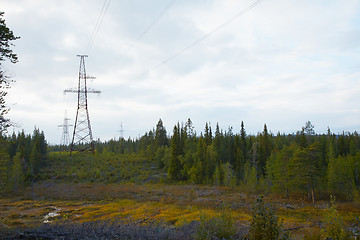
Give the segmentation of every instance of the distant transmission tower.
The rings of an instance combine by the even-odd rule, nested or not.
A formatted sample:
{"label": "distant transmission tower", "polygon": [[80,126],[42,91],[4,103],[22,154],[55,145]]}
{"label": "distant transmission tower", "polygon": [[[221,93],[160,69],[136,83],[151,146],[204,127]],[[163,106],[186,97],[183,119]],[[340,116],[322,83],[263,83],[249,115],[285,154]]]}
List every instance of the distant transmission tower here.
{"label": "distant transmission tower", "polygon": [[102,92],[98,90],[88,89],[86,80],[95,78],[86,75],[85,64],[85,57],[89,57],[86,55],[77,55],[80,59],[79,76],[78,85],[77,89],[68,89],[64,90],[64,94],[68,92],[74,93],[78,93],[78,99],[77,110],[72,140],[70,151],[70,157],[73,151],[79,152],[86,151],[94,152],[94,146],[89,115],[88,110],[87,93],[96,93],[100,94]]}
{"label": "distant transmission tower", "polygon": [[70,126],[74,126],[72,125],[71,125],[67,122],[71,119],[67,118],[67,112],[65,109],[65,114],[64,121],[62,125],[58,125],[58,127],[62,127],[63,128],[62,139],[61,137],[61,142],[60,144],[64,146],[68,146],[69,144],[69,136],[68,127]]}
{"label": "distant transmission tower", "polygon": [[120,138],[123,138],[123,135],[125,131],[123,128],[123,125],[121,121],[120,130],[118,131],[120,134]]}

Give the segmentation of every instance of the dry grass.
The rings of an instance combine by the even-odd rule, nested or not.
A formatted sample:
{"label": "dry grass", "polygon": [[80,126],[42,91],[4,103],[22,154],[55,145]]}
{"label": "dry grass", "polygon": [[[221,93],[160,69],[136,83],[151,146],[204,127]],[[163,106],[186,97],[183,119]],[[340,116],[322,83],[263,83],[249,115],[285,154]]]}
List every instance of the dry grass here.
{"label": "dry grass", "polygon": [[[231,209],[232,216],[239,225],[246,225],[250,218],[250,208],[256,196],[247,194],[230,188],[203,186],[147,184],[143,185],[129,184],[72,184],[48,182],[44,182],[35,185],[34,192],[35,200],[32,200],[31,189],[25,189],[20,196],[10,196],[0,199],[0,227],[6,228],[23,227],[21,228],[36,227],[42,225],[47,214],[56,211],[59,215],[46,218],[54,222],[69,221],[80,224],[97,221],[117,221],[144,224],[160,224],[172,227],[181,227],[199,220],[200,213],[210,217],[218,216],[220,207],[225,205]],[[294,199],[285,199],[270,195],[264,197],[265,201],[270,202],[277,208],[277,215],[283,220],[285,228],[292,228],[302,226],[315,226],[322,219],[328,204],[320,201],[317,205]],[[360,216],[360,209],[352,203],[339,203],[339,211],[344,217],[345,221],[351,221],[356,217]]]}

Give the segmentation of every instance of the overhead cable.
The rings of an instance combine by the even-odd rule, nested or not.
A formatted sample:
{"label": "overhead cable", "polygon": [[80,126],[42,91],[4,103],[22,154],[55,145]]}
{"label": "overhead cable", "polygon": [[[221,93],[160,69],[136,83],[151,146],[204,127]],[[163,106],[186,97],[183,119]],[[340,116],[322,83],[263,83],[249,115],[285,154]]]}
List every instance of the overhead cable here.
{"label": "overhead cable", "polygon": [[111,0],[105,0],[103,4],[102,8],[96,23],[93,31],[89,40],[87,47],[85,51],[85,54],[88,54],[90,51],[95,40],[97,34],[100,28],[102,22],[109,6]]}
{"label": "overhead cable", "polygon": [[165,8],[161,11],[159,15],[157,15],[154,19],[141,33],[134,41],[130,43],[128,47],[124,50],[123,54],[127,52],[132,46],[146,35],[156,24],[168,11],[175,3],[178,0],[171,0]]}
{"label": "overhead cable", "polygon": [[136,77],[137,78],[138,78],[155,69],[161,66],[162,65],[167,63],[173,60],[186,51],[190,49],[206,39],[233,21],[237,18],[254,8],[264,0],[258,0],[256,1],[246,8],[242,10],[224,22],[220,24],[215,28],[198,39],[185,47],[179,51],[169,57],[157,64],[151,67],[146,71]]}

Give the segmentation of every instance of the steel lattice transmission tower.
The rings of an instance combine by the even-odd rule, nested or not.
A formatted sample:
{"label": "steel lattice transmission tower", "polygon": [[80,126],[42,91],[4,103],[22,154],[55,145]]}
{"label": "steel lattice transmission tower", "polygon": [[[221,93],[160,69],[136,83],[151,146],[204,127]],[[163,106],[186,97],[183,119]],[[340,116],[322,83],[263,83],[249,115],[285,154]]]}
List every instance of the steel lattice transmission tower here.
{"label": "steel lattice transmission tower", "polygon": [[120,138],[124,138],[123,137],[125,130],[124,131],[122,121],[120,125],[120,130],[118,131],[120,134]]}
{"label": "steel lattice transmission tower", "polygon": [[68,146],[69,144],[69,134],[68,127],[72,126],[74,126],[70,124],[67,122],[71,119],[67,118],[67,113],[65,109],[65,115],[64,120],[62,125],[58,125],[58,127],[62,127],[63,129],[62,135],[61,142],[60,144],[64,146]]}
{"label": "steel lattice transmission tower", "polygon": [[74,127],[72,141],[70,151],[70,156],[74,151],[77,152],[87,151],[94,152],[94,146],[89,116],[88,109],[87,93],[96,93],[100,94],[101,91],[87,88],[87,79],[91,79],[95,78],[86,75],[85,64],[85,57],[89,57],[86,55],[77,55],[80,59],[79,76],[78,85],[77,89],[68,89],[64,90],[64,94],[68,92],[74,93],[78,93],[78,99],[77,110]]}

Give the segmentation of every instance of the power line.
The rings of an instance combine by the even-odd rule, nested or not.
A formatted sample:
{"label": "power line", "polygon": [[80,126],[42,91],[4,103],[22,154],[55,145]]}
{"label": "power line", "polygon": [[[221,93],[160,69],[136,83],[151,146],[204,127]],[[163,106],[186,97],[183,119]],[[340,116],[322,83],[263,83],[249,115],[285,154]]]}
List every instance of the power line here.
{"label": "power line", "polygon": [[148,25],[145,29],[138,37],[135,41],[136,42],[142,38],[158,21],[162,18],[171,7],[175,4],[176,0],[172,0],[154,20]]}
{"label": "power line", "polygon": [[102,22],[109,6],[111,0],[105,0],[103,4],[102,8],[96,23],[94,29],[92,33],[86,49],[85,52],[85,54],[89,53],[90,50],[95,40],[97,34],[100,28]]}
{"label": "power line", "polygon": [[136,79],[137,79],[162,65],[167,63],[173,60],[186,51],[190,49],[206,39],[233,21],[237,18],[254,8],[264,0],[258,0],[256,1],[246,8],[242,10],[224,22],[220,24],[215,28],[211,31],[201,37],[174,54],[167,58],[161,62],[155,65],[154,65],[144,72],[136,77]]}
{"label": "power line", "polygon": [[[135,40],[131,42],[127,48],[121,53],[124,54],[128,51],[128,50],[132,48],[134,44],[144,37],[157,23],[168,11],[175,3],[178,0],[171,0],[168,4],[154,19],[139,35]],[[117,60],[113,62],[113,64],[117,62]]]}

